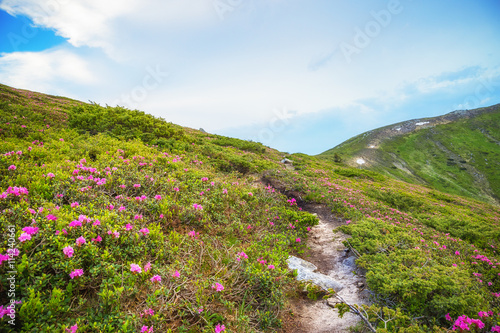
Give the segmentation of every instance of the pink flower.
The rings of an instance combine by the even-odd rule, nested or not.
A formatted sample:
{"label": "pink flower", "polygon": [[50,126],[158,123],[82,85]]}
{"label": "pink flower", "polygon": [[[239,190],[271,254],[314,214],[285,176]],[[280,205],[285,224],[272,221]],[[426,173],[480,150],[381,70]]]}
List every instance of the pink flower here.
{"label": "pink flower", "polygon": [[158,275],[153,276],[150,280],[152,282],[159,282],[157,283],[161,282],[161,277]]}
{"label": "pink flower", "polygon": [[148,272],[151,268],[151,263],[149,262],[145,265],[144,270],[146,272]]}
{"label": "pink flower", "polygon": [[25,242],[23,241],[31,240],[31,236],[27,233],[23,233],[18,237],[20,238],[18,238],[20,242]]}
{"label": "pink flower", "polygon": [[71,208],[74,208],[79,206],[79,203],[78,202],[74,202],[72,203],[71,204]]}
{"label": "pink flower", "polygon": [[84,237],[82,236],[80,236],[80,237],[76,239],[76,242],[77,246],[80,246],[86,243],[86,241]]}
{"label": "pink flower", "polygon": [[66,257],[70,258],[72,257],[74,253],[74,249],[70,246],[66,246],[68,247],[63,248],[63,252],[66,256]]}
{"label": "pink flower", "polygon": [[451,318],[449,313],[447,313],[445,317],[446,320],[450,321],[453,319]]}
{"label": "pink flower", "polygon": [[52,173],[48,173],[47,176],[49,178],[53,178],[56,176]]}
{"label": "pink flower", "polygon": [[224,331],[225,331],[225,326],[223,325],[217,324],[217,326],[215,328],[215,333],[220,333]]}
{"label": "pink flower", "polygon": [[144,236],[148,234],[150,233],[148,232],[150,232],[148,228],[143,228],[138,231],[144,235]]}
{"label": "pink flower", "polygon": [[75,227],[82,226],[82,222],[75,220],[71,222],[70,221],[69,227]]}
{"label": "pink flower", "polygon": [[492,326],[491,332],[500,332],[500,326],[494,326],[493,328]]}
{"label": "pink flower", "polygon": [[222,192],[224,193],[222,194],[227,194],[228,192],[228,190],[224,188]]}
{"label": "pink flower", "polygon": [[148,326],[142,326],[141,331],[141,333],[153,333],[153,326],[149,327],[149,328],[148,330]]}
{"label": "pink flower", "polygon": [[275,269],[275,266],[271,264],[272,265],[268,265],[268,269]]}
{"label": "pink flower", "polygon": [[130,267],[130,271],[134,273],[141,273],[142,271],[141,267],[139,265],[135,264],[131,264]]}
{"label": "pink flower", "polygon": [[0,264],[1,266],[4,261],[7,261],[11,258],[9,257],[11,256],[7,255],[0,254]]}
{"label": "pink flower", "polygon": [[455,251],[455,255],[460,255],[460,252],[459,251]]}
{"label": "pink flower", "polygon": [[16,170],[16,166],[14,165],[10,165],[8,168],[8,170]]}
{"label": "pink flower", "polygon": [[237,253],[237,259],[235,260],[240,261],[242,259],[248,259],[248,255],[242,251],[242,252]]}
{"label": "pink flower", "polygon": [[20,253],[19,249],[15,248],[11,249],[8,249],[7,251],[8,255],[13,257],[17,257]]}
{"label": "pink flower", "polygon": [[253,196],[253,193],[251,192],[248,193],[249,196]]}
{"label": "pink flower", "polygon": [[201,205],[194,203],[196,204],[193,204],[194,209],[199,210],[203,210],[203,207]]}
{"label": "pink flower", "polygon": [[139,188],[142,186],[139,184],[134,184],[133,187],[135,188]]}
{"label": "pink flower", "polygon": [[125,227],[125,228],[127,231],[133,229],[133,227],[129,222]]}
{"label": "pink flower", "polygon": [[100,225],[100,221],[97,219],[93,222],[93,226],[96,226]]}
{"label": "pink flower", "polygon": [[301,239],[300,238],[296,238],[295,242],[296,241],[297,242],[301,242]]}
{"label": "pink flower", "polygon": [[101,236],[99,234],[96,238],[92,238],[91,241],[96,242],[101,242],[102,240]]}
{"label": "pink flower", "polygon": [[30,227],[26,227],[22,229],[24,232],[30,235],[34,235],[38,232],[39,228],[38,227],[34,227],[28,226]]}
{"label": "pink flower", "polygon": [[70,273],[70,274],[71,279],[75,279],[73,278],[83,275],[83,269],[77,269]]}
{"label": "pink flower", "polygon": [[180,277],[180,275],[179,271],[176,270],[172,275],[172,277],[176,278]]}
{"label": "pink flower", "polygon": [[45,217],[49,220],[57,221],[55,220],[59,219],[55,216],[51,214],[50,214]]}
{"label": "pink flower", "polygon": [[224,286],[221,284],[217,282],[216,284],[215,282],[215,284],[211,286],[211,288],[217,290],[215,291],[219,292],[224,290]]}
{"label": "pink flower", "polygon": [[155,195],[155,199],[157,200],[161,200],[162,199],[161,195]]}
{"label": "pink flower", "polygon": [[76,332],[78,328],[77,324],[74,324],[76,325],[69,327],[71,328],[69,328],[65,330],[71,333],[75,333]]}

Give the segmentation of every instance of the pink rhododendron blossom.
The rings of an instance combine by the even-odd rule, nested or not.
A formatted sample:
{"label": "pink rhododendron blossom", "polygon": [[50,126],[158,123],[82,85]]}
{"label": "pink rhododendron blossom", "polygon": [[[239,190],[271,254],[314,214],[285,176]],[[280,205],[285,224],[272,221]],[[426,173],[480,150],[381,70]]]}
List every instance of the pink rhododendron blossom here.
{"label": "pink rhododendron blossom", "polygon": [[447,313],[445,317],[446,320],[451,321],[452,319],[449,313]]}
{"label": "pink rhododendron blossom", "polygon": [[101,236],[99,234],[96,238],[92,238],[91,241],[96,242],[101,242],[102,240]]}
{"label": "pink rhododendron blossom", "polygon": [[68,247],[63,248],[63,252],[66,257],[70,258],[72,257],[74,253],[74,249],[70,246],[66,246]]}
{"label": "pink rhododendron blossom", "polygon": [[17,167],[14,165],[10,165],[8,168],[8,170],[16,170]]}
{"label": "pink rhododendron blossom", "polygon": [[135,264],[130,264],[130,271],[134,273],[141,273],[142,271],[141,267],[139,265]]}
{"label": "pink rhododendron blossom", "polygon": [[127,231],[133,229],[133,226],[129,223],[127,224],[126,224],[125,228]]}
{"label": "pink rhododendron blossom", "polygon": [[[75,325],[70,327],[71,328],[66,329],[67,332],[73,333],[77,332],[78,327],[76,323]],[[62,138],[61,140],[63,140]]]}
{"label": "pink rhododendron blossom", "polygon": [[19,236],[18,240],[21,242],[24,242],[28,240],[31,240],[31,236],[27,233],[23,233]]}
{"label": "pink rhododendron blossom", "polygon": [[79,205],[79,203],[78,202],[75,202],[71,203],[70,207],[71,205],[71,209],[72,208],[78,207]]}
{"label": "pink rhododendron blossom", "polygon": [[153,276],[150,280],[152,281],[150,282],[157,282],[157,283],[161,282],[161,277],[158,275]]}
{"label": "pink rhododendron blossom", "polygon": [[69,227],[75,227],[82,226],[82,222],[75,220],[71,222],[70,221]]}
{"label": "pink rhododendron blossom", "polygon": [[176,278],[180,277],[180,275],[179,271],[176,270],[172,275],[172,277]]}
{"label": "pink rhododendron blossom", "polygon": [[215,291],[219,292],[224,290],[224,286],[221,284],[217,282],[218,283],[213,284],[211,287],[211,288],[217,290]]}
{"label": "pink rhododendron blossom", "polygon": [[38,233],[39,228],[38,227],[34,227],[31,226],[27,227],[26,227],[22,229],[24,232],[30,235],[34,235]]}
{"label": "pink rhododendron blossom", "polygon": [[220,333],[224,331],[226,330],[224,329],[226,329],[224,325],[217,324],[217,326],[215,328],[215,333]]}
{"label": "pink rhododendron blossom", "polygon": [[297,242],[301,242],[301,239],[300,238],[296,238],[295,242],[296,241]]}
{"label": "pink rhododendron blossom", "polygon": [[161,195],[155,195],[155,199],[157,200],[161,200],[162,199]]}
{"label": "pink rhododendron blossom", "polygon": [[148,228],[143,228],[138,231],[144,235],[144,236],[148,234],[150,233],[148,232],[150,232]]}
{"label": "pink rhododendron blossom", "polygon": [[86,241],[84,237],[82,236],[80,236],[80,237],[76,239],[76,242],[77,246],[80,246],[86,243]]}
{"label": "pink rhododendron blossom", "polygon": [[149,261],[144,267],[144,271],[147,272],[151,269],[151,264]]}
{"label": "pink rhododendron blossom", "polygon": [[83,275],[83,269],[75,269],[74,271],[70,273],[70,275],[71,279],[75,279],[73,278]]}

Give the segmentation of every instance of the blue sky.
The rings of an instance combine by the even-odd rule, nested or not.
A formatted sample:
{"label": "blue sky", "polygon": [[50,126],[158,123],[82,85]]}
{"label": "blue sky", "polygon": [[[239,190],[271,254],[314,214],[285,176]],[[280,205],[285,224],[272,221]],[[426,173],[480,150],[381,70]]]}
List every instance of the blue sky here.
{"label": "blue sky", "polygon": [[405,120],[439,115],[458,109],[468,109],[500,103],[500,1],[430,0],[349,1],[331,0],[127,0],[118,1],[86,0],[0,0],[0,82],[15,87],[105,104],[139,109],[178,124],[214,133],[258,141],[283,151],[317,154],[367,130]]}

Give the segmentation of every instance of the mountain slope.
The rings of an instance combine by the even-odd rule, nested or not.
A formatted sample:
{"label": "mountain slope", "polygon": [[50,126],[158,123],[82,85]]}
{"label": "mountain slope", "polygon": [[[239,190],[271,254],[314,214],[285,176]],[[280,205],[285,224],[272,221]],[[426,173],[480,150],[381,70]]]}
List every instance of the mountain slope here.
{"label": "mountain slope", "polygon": [[349,165],[376,171],[406,181],[429,185],[441,191],[476,198],[493,203],[498,202],[500,198],[500,104],[490,107],[471,110],[455,111],[443,116],[406,121],[370,131],[357,136],[319,155],[330,160],[337,154]]}
{"label": "mountain slope", "polygon": [[[381,331],[444,332],[451,326],[446,316],[482,320],[486,332],[500,324],[500,256],[497,252],[500,236],[500,208],[496,206],[396,180],[371,171],[335,165],[317,157],[300,154],[289,155],[294,167],[280,163],[284,154],[257,143],[213,135],[172,124],[139,111],[89,104],[0,85],[0,235],[0,296],[0,332],[214,332],[276,332],[297,316],[288,310],[291,299],[317,298],[316,289],[298,282],[287,268],[286,259],[292,254],[307,259],[309,252],[304,243],[318,218],[302,209],[304,203],[316,203],[331,211],[344,224],[340,229],[351,236],[345,244],[358,256],[357,264],[366,270],[366,282],[374,296],[372,305],[363,307],[369,321]],[[482,312],[494,313],[486,319]]]}

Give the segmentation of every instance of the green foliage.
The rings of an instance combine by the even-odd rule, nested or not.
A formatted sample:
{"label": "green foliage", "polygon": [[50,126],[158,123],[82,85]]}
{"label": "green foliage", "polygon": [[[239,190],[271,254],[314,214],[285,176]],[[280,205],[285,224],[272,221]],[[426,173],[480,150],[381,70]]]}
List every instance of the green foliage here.
{"label": "green foliage", "polygon": [[[449,312],[455,320],[460,314],[476,318],[478,311],[498,311],[499,266],[500,212],[498,207],[390,179],[370,171],[335,166],[335,171],[327,161],[302,154],[293,154],[294,170],[279,163],[283,154],[256,143],[210,135],[170,124],[138,111],[99,106],[0,86],[0,196],[0,244],[0,254],[5,255],[13,242],[20,254],[0,264],[0,306],[16,300],[16,326],[11,326],[4,317],[0,322],[1,332],[62,332],[77,324],[79,332],[138,332],[144,325],[162,332],[212,332],[216,324],[223,324],[232,332],[276,331],[281,325],[283,309],[287,304],[287,297],[300,287],[286,267],[288,255],[304,253],[309,228],[317,224],[319,219],[298,207],[309,200],[327,206],[347,223],[340,229],[352,236],[345,243],[359,254],[357,264],[365,269],[368,287],[375,293],[374,305],[364,307],[371,323],[381,332],[445,332],[449,324],[443,317]],[[15,268],[15,296],[9,296],[10,275]],[[312,299],[320,297],[318,289],[309,285],[307,292]],[[70,257],[62,250],[70,246],[75,251]],[[141,267],[141,272],[132,272],[132,263]],[[485,324],[489,331],[494,324],[495,317]],[[156,275],[161,277],[161,282],[150,280]],[[31,239],[22,240],[29,230]],[[293,196],[294,201],[279,192]]]}

